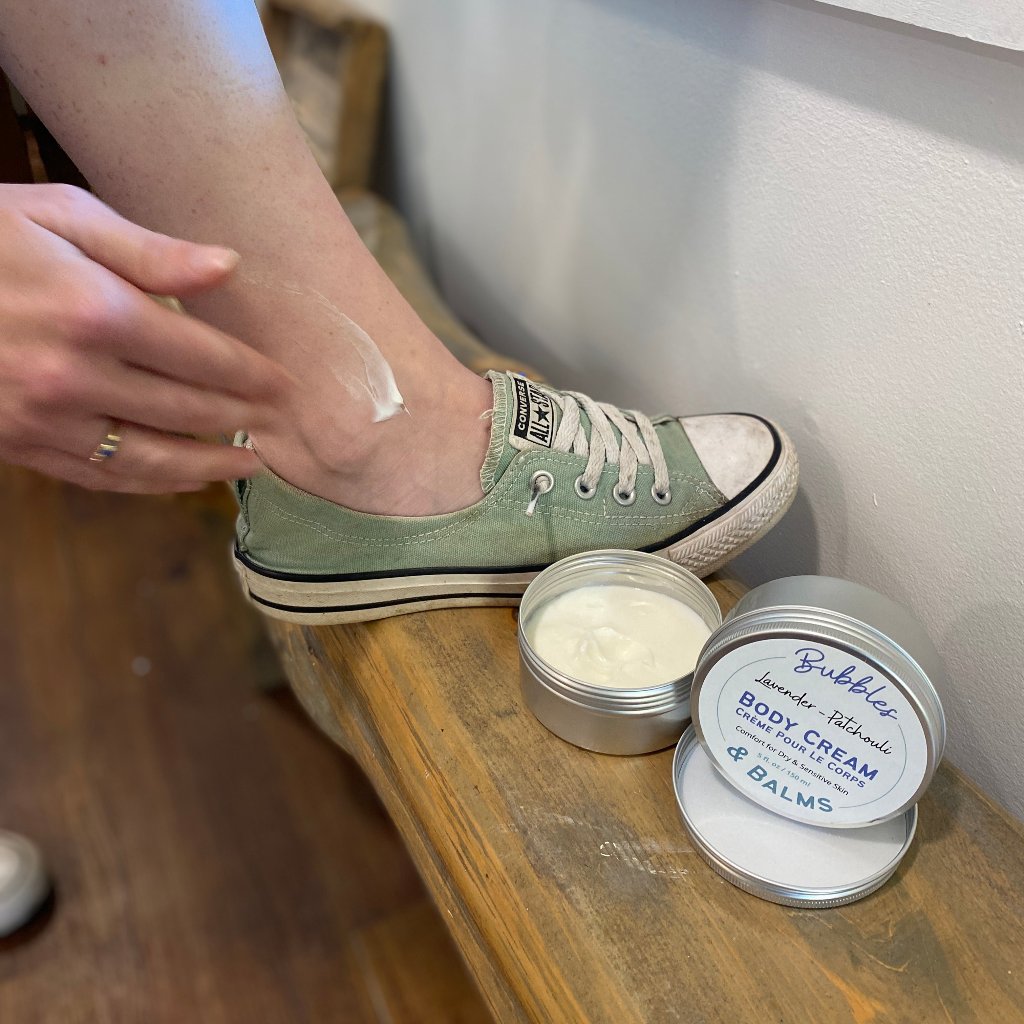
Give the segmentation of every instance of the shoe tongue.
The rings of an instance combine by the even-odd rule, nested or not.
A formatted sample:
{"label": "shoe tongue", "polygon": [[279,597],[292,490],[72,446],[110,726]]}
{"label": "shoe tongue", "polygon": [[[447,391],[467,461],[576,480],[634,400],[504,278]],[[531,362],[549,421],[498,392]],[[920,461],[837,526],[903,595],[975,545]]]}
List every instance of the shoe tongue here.
{"label": "shoe tongue", "polygon": [[483,491],[488,492],[518,451],[546,448],[550,450],[561,415],[561,410],[545,389],[523,376],[490,370],[487,375],[493,384],[494,398],[490,446],[481,473]]}
{"label": "shoe tongue", "polygon": [[542,387],[520,375],[506,375],[511,387],[511,403],[509,408],[508,443],[519,451],[539,448],[551,448],[561,412],[559,407]]}

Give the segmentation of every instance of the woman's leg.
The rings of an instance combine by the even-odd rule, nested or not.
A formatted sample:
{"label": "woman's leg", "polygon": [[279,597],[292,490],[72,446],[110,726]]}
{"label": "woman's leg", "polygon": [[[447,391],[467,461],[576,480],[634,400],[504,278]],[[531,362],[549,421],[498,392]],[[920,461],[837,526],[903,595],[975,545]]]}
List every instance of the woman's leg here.
{"label": "woman's leg", "polygon": [[268,466],[297,486],[352,508],[390,515],[420,515],[462,508],[481,498],[479,472],[487,446],[491,385],[460,365],[422,323],[365,249],[313,160],[283,90],[253,5],[245,0],[99,0],[74,5],[57,0],[0,0],[0,62],[96,189],[116,210],[147,227],[184,238],[230,246],[242,254],[239,269],[226,287],[186,303],[190,311],[285,365],[298,382],[288,420],[253,439]]}

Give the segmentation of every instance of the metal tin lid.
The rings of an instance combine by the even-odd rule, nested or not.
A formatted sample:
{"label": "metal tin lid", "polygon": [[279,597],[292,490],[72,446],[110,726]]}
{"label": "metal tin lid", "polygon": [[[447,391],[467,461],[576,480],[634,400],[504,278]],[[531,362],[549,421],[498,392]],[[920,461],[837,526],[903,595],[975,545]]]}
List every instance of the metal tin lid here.
{"label": "metal tin lid", "polygon": [[901,606],[857,584],[825,577],[805,576],[777,580],[751,591],[707,642],[695,671],[690,705],[696,732],[712,764],[741,793],[777,814],[803,823],[830,828],[862,827],[902,816],[915,804],[931,780],[944,748],[945,727],[941,704],[930,679],[941,674],[941,661],[923,630]]}
{"label": "metal tin lid", "polygon": [[673,761],[673,785],[684,824],[699,854],[720,876],[753,895],[783,905],[808,908],[829,908],[849,903],[873,893],[892,876],[913,840],[918,812],[914,806],[897,817],[856,831],[809,826],[775,814],[742,795],[714,768],[691,725],[681,737]]}

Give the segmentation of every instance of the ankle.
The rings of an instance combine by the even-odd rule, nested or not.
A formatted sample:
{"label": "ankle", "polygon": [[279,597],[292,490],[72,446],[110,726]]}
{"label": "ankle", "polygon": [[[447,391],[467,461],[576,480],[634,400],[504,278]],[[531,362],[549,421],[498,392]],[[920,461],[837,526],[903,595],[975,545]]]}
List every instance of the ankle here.
{"label": "ankle", "polygon": [[408,410],[382,422],[372,422],[368,414],[356,415],[349,405],[344,416],[334,415],[334,402],[308,402],[296,409],[287,437],[257,436],[253,442],[270,469],[300,488],[347,507],[374,514],[415,516],[454,511],[474,503],[482,497],[479,475],[489,442],[490,421],[486,414],[493,405],[491,383],[459,365],[457,373],[422,372],[400,382]]}

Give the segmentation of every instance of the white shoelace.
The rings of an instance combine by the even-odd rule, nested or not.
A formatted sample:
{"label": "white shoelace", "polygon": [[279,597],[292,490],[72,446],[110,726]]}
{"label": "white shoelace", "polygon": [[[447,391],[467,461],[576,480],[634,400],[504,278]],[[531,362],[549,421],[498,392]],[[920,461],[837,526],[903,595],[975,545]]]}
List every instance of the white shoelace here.
{"label": "white shoelace", "polygon": [[[619,465],[619,475],[614,494],[621,504],[631,504],[635,497],[635,486],[638,466],[651,465],[654,471],[653,495],[661,503],[666,504],[670,498],[668,467],[657,433],[650,419],[640,412],[620,409],[607,403],[600,403],[581,393],[548,391],[551,398],[561,407],[562,417],[552,443],[552,450],[589,457],[586,467],[576,482],[577,493],[586,498],[593,494],[605,464]],[[589,442],[584,430],[580,414],[581,407],[590,419],[592,428]],[[621,432],[621,443],[616,440],[612,424]]]}

